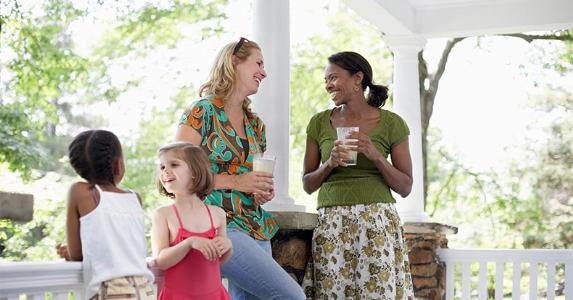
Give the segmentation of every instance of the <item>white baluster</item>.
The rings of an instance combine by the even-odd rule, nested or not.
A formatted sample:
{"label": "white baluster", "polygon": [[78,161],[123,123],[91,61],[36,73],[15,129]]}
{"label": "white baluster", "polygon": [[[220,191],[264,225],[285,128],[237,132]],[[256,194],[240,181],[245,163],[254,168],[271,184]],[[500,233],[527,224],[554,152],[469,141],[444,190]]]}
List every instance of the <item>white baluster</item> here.
{"label": "white baluster", "polygon": [[52,295],[52,299],[55,300],[67,300],[69,295],[69,292],[66,292],[60,291],[58,292],[53,292]]}
{"label": "white baluster", "polygon": [[538,285],[538,265],[537,261],[533,261],[531,262],[530,263],[530,270],[529,291],[529,299],[531,300],[535,300],[537,299]]}
{"label": "white baluster", "polygon": [[565,299],[573,299],[573,262],[568,262],[570,263],[566,263],[565,268]]}
{"label": "white baluster", "polygon": [[[565,300],[573,300],[573,249],[529,249],[525,250],[503,249],[480,250],[476,249],[461,250],[451,249],[442,249],[438,251],[440,261],[445,262],[447,267],[445,294],[447,300],[460,298],[469,299],[473,290],[471,268],[473,262],[480,262],[479,272],[478,293],[480,299],[484,298],[485,291],[484,284],[487,280],[487,262],[495,262],[496,266],[495,279],[495,300],[502,300],[504,289],[504,274],[508,263],[512,263],[512,299],[521,299],[521,276],[523,263],[529,264],[527,272],[531,274],[527,284],[529,298],[536,299],[539,293],[539,286],[540,268],[539,264],[547,264],[547,300],[555,300],[557,266],[565,265]],[[456,278],[456,264],[461,264],[462,280]],[[461,289],[457,291],[455,287],[460,281]]]}
{"label": "white baluster", "polygon": [[555,296],[555,263],[551,262],[550,261],[547,265],[547,300],[554,300]]}
{"label": "white baluster", "polygon": [[463,262],[462,277],[462,299],[470,299],[470,287],[471,279],[470,268],[471,262]]}
{"label": "white baluster", "polygon": [[34,292],[36,293],[31,293],[27,295],[26,299],[29,300],[40,300],[45,299],[45,293],[43,292]]}
{"label": "white baluster", "polygon": [[513,266],[513,280],[512,295],[512,299],[515,300],[519,300],[520,298],[520,289],[521,269],[521,262],[519,261],[514,261]]}
{"label": "white baluster", "polygon": [[74,299],[83,300],[85,300],[85,291],[82,289],[75,289],[73,290],[74,294]]}
{"label": "white baluster", "polygon": [[455,261],[447,261],[446,264],[446,300],[454,300],[454,285],[455,265],[456,265]]}
{"label": "white baluster", "polygon": [[479,273],[478,292],[478,296],[480,300],[487,300],[488,296],[487,289],[487,261],[481,261],[479,264]]}
{"label": "white baluster", "polygon": [[496,266],[495,285],[496,283],[495,290],[495,299],[498,300],[503,300],[503,289],[504,269],[504,262],[496,262]]}

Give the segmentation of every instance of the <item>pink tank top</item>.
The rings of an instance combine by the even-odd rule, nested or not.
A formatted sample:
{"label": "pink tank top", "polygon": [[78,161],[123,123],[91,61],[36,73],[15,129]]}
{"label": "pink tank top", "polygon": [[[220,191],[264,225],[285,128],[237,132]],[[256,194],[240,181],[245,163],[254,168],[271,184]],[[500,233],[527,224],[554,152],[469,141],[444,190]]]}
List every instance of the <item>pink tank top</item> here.
{"label": "pink tank top", "polygon": [[[210,261],[205,258],[201,252],[192,248],[180,262],[166,270],[164,276],[164,285],[159,297],[160,300],[197,300],[201,299],[210,300],[231,300],[230,296],[222,284],[220,272],[220,264],[219,260]],[[211,226],[207,231],[201,233],[197,233],[186,230],[183,226],[176,206],[172,205],[179,223],[179,229],[175,241],[169,245],[173,246],[190,237],[202,237],[212,239],[216,236],[216,229],[208,206],[205,206],[209,215]]]}

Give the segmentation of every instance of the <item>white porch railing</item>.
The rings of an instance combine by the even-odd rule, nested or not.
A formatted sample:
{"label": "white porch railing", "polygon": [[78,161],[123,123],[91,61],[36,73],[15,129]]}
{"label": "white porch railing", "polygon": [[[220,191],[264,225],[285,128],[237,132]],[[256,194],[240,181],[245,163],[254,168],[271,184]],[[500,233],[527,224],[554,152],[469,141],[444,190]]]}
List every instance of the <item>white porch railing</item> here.
{"label": "white porch railing", "polygon": [[[469,299],[477,294],[479,299],[488,299],[487,283],[493,281],[495,285],[495,299],[504,299],[503,291],[504,287],[504,272],[511,273],[512,282],[511,289],[511,299],[521,299],[521,289],[522,275],[529,274],[528,289],[529,299],[538,299],[539,292],[538,283],[544,274],[546,278],[546,299],[555,299],[556,283],[556,266],[565,266],[565,281],[564,294],[566,300],[573,300],[573,250],[554,250],[534,249],[520,250],[498,249],[494,250],[462,249],[441,249],[437,251],[440,261],[446,262],[446,300],[459,299]],[[474,277],[472,280],[471,271],[472,265],[480,268],[476,286]],[[488,264],[491,268],[495,267],[495,276],[488,276]],[[461,277],[456,275],[456,270],[461,267]],[[505,268],[511,263],[511,268]],[[455,287],[461,285],[461,290]]]}
{"label": "white porch railing", "polygon": [[[84,295],[82,262],[51,261],[43,261],[41,262],[20,262],[0,263],[0,300],[19,300],[21,296],[25,296],[27,300],[53,299],[54,300],[68,300],[69,296],[73,294],[75,300],[84,300]],[[151,271],[155,274],[157,284],[162,284],[163,274],[159,269],[151,268]]]}
{"label": "white porch railing", "polygon": [[67,300],[70,293],[74,293],[74,299],[83,299],[84,297],[82,266],[81,262],[52,261],[54,262],[22,262],[0,263],[0,300],[18,300],[21,295],[26,295],[27,299],[44,299],[50,293],[53,300]]}
{"label": "white porch railing", "polygon": [[[573,250],[481,250],[439,249],[438,254],[440,261],[446,262],[446,300],[475,298],[475,294],[480,299],[488,299],[487,283],[491,281],[495,282],[495,299],[503,299],[504,273],[509,272],[512,278],[511,299],[521,299],[521,292],[522,273],[529,273],[528,289],[529,299],[538,299],[538,283],[542,277],[546,277],[546,299],[555,299],[555,291],[557,287],[556,276],[556,266],[564,266],[564,276],[565,280],[564,293],[566,300],[573,300]],[[67,300],[72,292],[75,299],[84,299],[83,283],[81,263],[77,262],[53,261],[55,262],[24,262],[0,263],[0,300],[18,300],[24,294],[28,300],[46,299],[50,295],[53,300]],[[477,282],[471,275],[472,266],[479,268]],[[158,270],[152,269],[156,277],[156,282],[161,283],[162,275]],[[495,269],[495,276],[488,276],[488,266]],[[456,268],[459,272],[461,267],[461,276],[456,276]]]}

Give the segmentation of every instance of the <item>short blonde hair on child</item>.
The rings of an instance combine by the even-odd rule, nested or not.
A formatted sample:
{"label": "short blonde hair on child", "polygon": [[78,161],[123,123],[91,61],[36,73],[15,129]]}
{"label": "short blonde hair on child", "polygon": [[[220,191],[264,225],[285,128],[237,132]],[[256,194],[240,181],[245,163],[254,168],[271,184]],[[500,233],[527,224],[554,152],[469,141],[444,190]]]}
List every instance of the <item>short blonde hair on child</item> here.
{"label": "short blonde hair on child", "polygon": [[[161,147],[158,152],[158,157],[168,152],[174,152],[177,157],[185,162],[189,168],[191,172],[193,186],[189,187],[191,193],[195,193],[202,200],[212,192],[214,181],[213,176],[210,171],[210,164],[207,156],[203,150],[200,147],[188,142],[178,142]],[[156,182],[158,190],[160,194],[173,198],[175,197],[175,195],[166,191],[161,182],[159,171]]]}

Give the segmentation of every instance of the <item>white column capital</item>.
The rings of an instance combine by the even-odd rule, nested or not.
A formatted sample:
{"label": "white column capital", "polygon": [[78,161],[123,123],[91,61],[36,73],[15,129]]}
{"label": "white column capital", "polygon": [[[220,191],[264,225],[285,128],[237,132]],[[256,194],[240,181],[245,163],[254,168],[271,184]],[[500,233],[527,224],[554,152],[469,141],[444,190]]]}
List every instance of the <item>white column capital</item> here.
{"label": "white column capital", "polygon": [[390,49],[393,53],[413,54],[417,55],[417,53],[421,51],[425,45],[427,41],[426,39],[420,36],[414,35],[408,35],[406,36],[383,36],[382,40],[383,39],[385,43]]}

